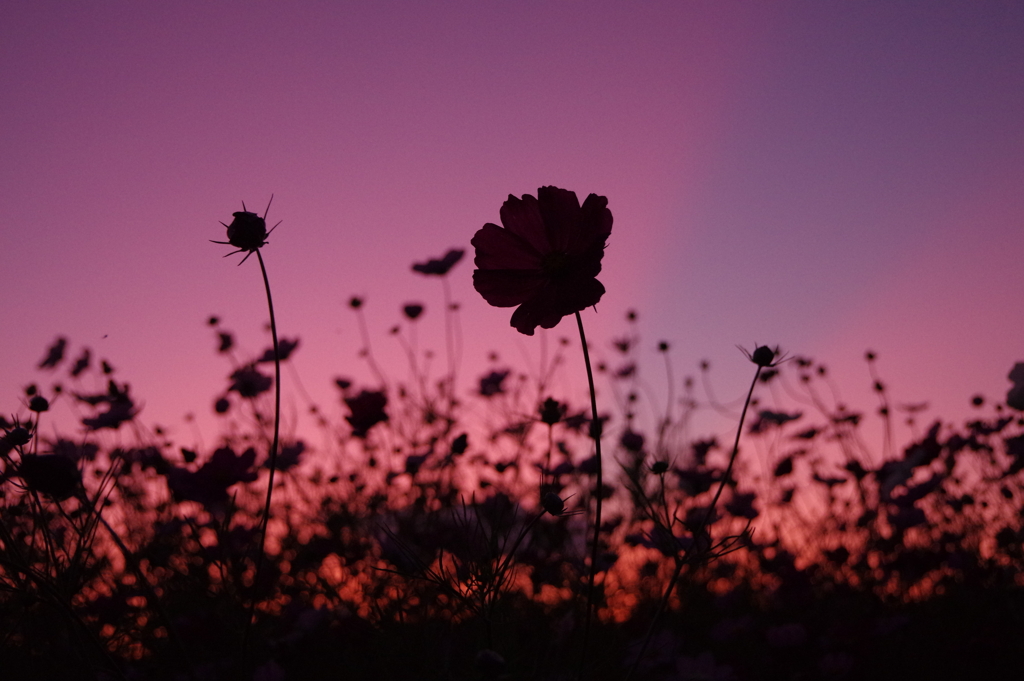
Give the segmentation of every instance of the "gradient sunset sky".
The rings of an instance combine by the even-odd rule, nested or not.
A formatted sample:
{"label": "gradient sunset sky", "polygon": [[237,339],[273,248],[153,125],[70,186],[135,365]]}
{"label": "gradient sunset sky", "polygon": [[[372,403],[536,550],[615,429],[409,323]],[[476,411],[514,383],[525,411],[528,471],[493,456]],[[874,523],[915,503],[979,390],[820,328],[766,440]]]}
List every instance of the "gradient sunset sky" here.
{"label": "gradient sunset sky", "polygon": [[[252,353],[266,348],[266,306],[257,262],[223,257],[224,222],[243,204],[261,212],[273,193],[269,222],[283,221],[264,249],[282,335],[303,340],[294,360],[305,387],[321,404],[338,406],[333,376],[372,377],[355,355],[362,343],[347,298],[362,295],[376,348],[385,359],[399,356],[388,333],[405,302],[425,302],[419,342],[442,350],[441,287],[410,271],[410,264],[468,244],[478,227],[497,220],[502,201],[549,184],[608,197],[615,222],[604,261],[605,299],[583,315],[594,345],[604,354],[632,307],[657,383],[656,342],[670,341],[679,379],[708,358],[721,395],[739,395],[752,370],[735,346],[768,343],[827,362],[851,406],[875,405],[862,355],[871,347],[896,402],[931,402],[931,415],[960,419],[975,392],[1002,401],[1010,369],[1024,354],[1024,2],[545,2],[4,2],[0,7],[0,413],[24,412],[22,387],[67,379],[34,370],[56,335],[68,336],[72,360],[84,345],[112,363],[145,407],[140,418],[190,440],[183,414],[195,412],[209,443],[217,432],[211,406],[229,371],[204,320],[215,313]],[[463,375],[473,380],[493,347],[511,365],[538,354],[541,340],[518,335],[508,324],[511,310],[489,308],[471,287],[471,251],[451,274],[466,339]],[[567,381],[585,381],[580,359],[571,354]],[[576,328],[566,319],[549,337],[574,337]],[[285,400],[301,406],[285,372]]]}

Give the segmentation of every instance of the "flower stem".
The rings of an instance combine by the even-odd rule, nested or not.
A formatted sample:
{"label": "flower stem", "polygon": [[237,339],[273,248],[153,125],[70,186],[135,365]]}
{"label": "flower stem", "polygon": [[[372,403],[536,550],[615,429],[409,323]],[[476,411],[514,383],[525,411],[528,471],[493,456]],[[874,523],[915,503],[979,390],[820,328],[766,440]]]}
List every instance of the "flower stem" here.
{"label": "flower stem", "polygon": [[264,560],[264,549],[270,514],[279,439],[281,382],[279,345],[270,285],[263,258],[260,251],[256,250],[266,290],[274,352],[275,376],[275,404],[273,437],[269,455],[269,475],[267,491],[263,513],[260,525],[260,537],[254,577],[253,588],[243,641],[243,655],[247,650],[255,608],[259,594],[259,579]]}
{"label": "flower stem", "polygon": [[582,651],[578,677],[582,680],[588,651],[594,603],[594,591],[600,535],[602,507],[604,492],[601,447],[601,422],[598,415],[593,374],[585,333],[580,312],[575,313],[579,330],[588,379],[592,414],[590,433],[595,443],[595,453],[597,460],[596,501],[593,540],[591,551],[591,563],[588,583],[586,615]]}
{"label": "flower stem", "polygon": [[[763,367],[758,365],[743,406],[727,468],[710,505],[707,510],[699,527],[693,531],[693,543],[682,558],[676,557],[676,566],[660,602],[659,607],[651,621],[640,649],[637,654],[626,677],[626,681],[630,679],[636,671],[652,639],[658,623],[667,608],[672,593],[680,577],[682,570],[689,562],[689,553],[694,548],[700,551],[699,544],[704,531],[713,521],[714,510],[725,486],[728,482],[738,453],[738,448],[744,422],[752,397],[753,392]],[[711,545],[709,536],[708,545],[709,550]]]}

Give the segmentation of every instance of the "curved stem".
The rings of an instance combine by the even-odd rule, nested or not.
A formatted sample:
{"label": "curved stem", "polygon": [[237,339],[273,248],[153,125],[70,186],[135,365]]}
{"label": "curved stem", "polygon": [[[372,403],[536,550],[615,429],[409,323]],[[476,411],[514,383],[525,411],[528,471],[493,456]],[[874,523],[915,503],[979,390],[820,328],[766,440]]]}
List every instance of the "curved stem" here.
{"label": "curved stem", "polygon": [[268,277],[261,251],[256,250],[266,290],[274,352],[275,376],[275,405],[273,437],[269,455],[269,475],[267,491],[262,519],[260,525],[260,538],[253,585],[253,592],[248,613],[243,641],[243,655],[247,648],[255,608],[259,594],[259,580],[264,558],[264,549],[270,514],[279,439],[281,381],[279,345],[274,310]]}
{"label": "curved stem", "polygon": [[592,414],[592,420],[590,432],[595,444],[595,453],[597,460],[597,488],[593,540],[591,551],[591,561],[587,595],[587,609],[581,659],[578,678],[582,679],[587,656],[594,604],[594,590],[600,535],[602,507],[604,492],[601,447],[601,423],[598,416],[594,381],[588,347],[580,312],[575,313],[581,340],[588,380]]}
{"label": "curved stem", "polygon": [[[760,375],[762,367],[758,365],[743,406],[735,438],[728,465],[712,501],[707,510],[699,527],[693,531],[693,543],[682,558],[676,557],[676,567],[671,577],[655,614],[649,626],[641,647],[634,660],[626,677],[627,681],[633,676],[649,645],[661,617],[667,608],[672,593],[680,577],[682,570],[689,562],[689,552],[694,548],[700,550],[699,543],[705,529],[711,524],[715,508],[725,486],[728,482],[738,453],[738,448],[743,426],[753,393]],[[709,537],[708,546],[711,546]]]}

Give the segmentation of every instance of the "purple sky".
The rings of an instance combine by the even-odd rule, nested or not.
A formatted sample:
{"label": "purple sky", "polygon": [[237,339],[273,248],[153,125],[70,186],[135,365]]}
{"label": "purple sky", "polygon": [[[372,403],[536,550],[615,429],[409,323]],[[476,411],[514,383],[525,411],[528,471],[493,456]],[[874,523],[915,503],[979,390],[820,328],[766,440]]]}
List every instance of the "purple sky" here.
{"label": "purple sky", "polygon": [[[734,346],[768,342],[828,362],[851,405],[874,405],[862,356],[871,347],[897,402],[930,401],[933,414],[959,418],[975,391],[1002,400],[1011,364],[1024,358],[1024,5],[1014,2],[672,2],[76,3],[6,2],[0,8],[0,280],[5,305],[0,331],[0,412],[15,412],[45,348],[58,333],[110,360],[144,403],[143,422],[164,424],[188,441],[183,414],[195,411],[208,441],[217,433],[210,407],[229,370],[203,320],[217,313],[253,353],[265,348],[265,302],[257,263],[222,259],[223,226],[242,201],[261,212],[272,192],[271,222],[284,221],[265,249],[282,335],[303,338],[295,363],[307,388],[322,404],[336,404],[332,376],[370,377],[358,360],[359,334],[345,300],[364,294],[375,343],[385,358],[396,344],[386,333],[406,301],[426,302],[420,344],[441,346],[440,286],[409,271],[410,263],[464,246],[483,222],[496,221],[502,200],[549,184],[608,197],[615,224],[604,261],[605,300],[585,317],[592,339],[604,355],[628,308],[636,307],[656,383],[655,342],[670,340],[680,376],[710,358],[721,394],[739,394],[751,370]],[[490,309],[472,289],[468,259],[451,276],[467,340],[463,375],[475,377],[491,347],[513,362],[538,353],[539,339],[522,337],[507,325],[511,310]],[[582,367],[573,355],[566,380],[582,382]],[[568,319],[551,336],[576,334]]]}

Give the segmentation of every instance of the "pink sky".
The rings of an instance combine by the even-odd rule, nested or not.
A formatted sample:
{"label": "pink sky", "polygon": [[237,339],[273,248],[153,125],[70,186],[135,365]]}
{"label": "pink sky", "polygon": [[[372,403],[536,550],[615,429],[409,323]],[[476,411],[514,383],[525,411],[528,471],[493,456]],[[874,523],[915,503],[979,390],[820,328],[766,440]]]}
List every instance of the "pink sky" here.
{"label": "pink sky", "polygon": [[[409,271],[410,263],[468,244],[476,228],[496,219],[503,199],[549,184],[606,195],[616,221],[605,258],[606,299],[585,317],[593,342],[605,349],[628,308],[636,307],[651,360],[657,340],[670,340],[680,376],[708,357],[724,394],[739,394],[751,370],[734,346],[769,342],[830,364],[851,405],[874,405],[861,355],[872,347],[897,402],[930,401],[933,414],[959,419],[976,391],[1002,400],[1010,367],[1024,358],[1024,6],[1012,2],[536,3],[102,3],[24,2],[0,7],[0,289],[5,294],[0,336],[0,412],[14,413],[46,347],[58,333],[110,360],[145,405],[142,421],[162,424],[189,441],[182,415],[195,411],[208,443],[217,433],[210,405],[226,385],[227,362],[216,355],[205,317],[217,313],[253,353],[265,348],[265,303],[256,260],[222,259],[223,226],[242,202],[259,211],[274,193],[271,221],[284,220],[265,249],[282,335],[303,339],[295,361],[307,389],[325,405],[336,404],[332,376],[370,377],[355,357],[361,342],[345,300],[360,293],[380,352],[394,345],[386,333],[404,302],[426,301],[421,343],[441,341],[440,286]],[[451,277],[467,337],[464,376],[475,377],[492,347],[513,362],[540,346],[507,326],[511,310],[490,309],[472,289],[468,260]],[[576,334],[568,320],[552,336]],[[576,360],[568,380],[583,378]]]}

